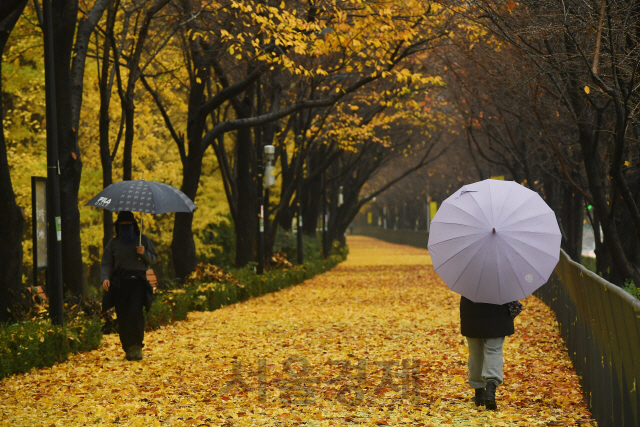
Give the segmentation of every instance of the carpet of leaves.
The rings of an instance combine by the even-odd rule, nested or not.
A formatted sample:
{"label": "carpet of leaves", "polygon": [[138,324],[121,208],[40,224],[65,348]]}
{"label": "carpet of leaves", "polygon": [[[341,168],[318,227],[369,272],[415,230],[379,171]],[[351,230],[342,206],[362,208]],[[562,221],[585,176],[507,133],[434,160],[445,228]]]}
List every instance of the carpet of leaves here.
{"label": "carpet of leaves", "polygon": [[553,312],[533,296],[524,301],[524,311],[516,320],[516,333],[505,341],[505,383],[498,388],[498,412],[474,407],[471,390],[466,382],[467,346],[459,331],[458,295],[451,293],[434,272],[427,251],[357,236],[349,238],[350,258],[331,271],[295,287],[211,312],[189,313],[189,319],[146,334],[143,362],[126,362],[116,335],[108,335],[99,350],[73,356],[65,363],[0,381],[0,424],[15,426],[64,426],[87,425],[158,426],[194,425],[251,426],[403,425],[414,426],[501,426],[596,425],[588,412],[577,377],[568,358]]}

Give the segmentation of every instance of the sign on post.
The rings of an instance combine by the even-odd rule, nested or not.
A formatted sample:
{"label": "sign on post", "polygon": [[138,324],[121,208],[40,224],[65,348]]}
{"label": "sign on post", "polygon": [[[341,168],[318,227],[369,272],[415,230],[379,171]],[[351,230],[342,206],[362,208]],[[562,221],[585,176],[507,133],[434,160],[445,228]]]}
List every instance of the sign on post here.
{"label": "sign on post", "polygon": [[47,179],[43,177],[32,177],[32,223],[33,257],[33,273],[34,282],[33,287],[38,286],[38,272],[48,267],[47,236]]}

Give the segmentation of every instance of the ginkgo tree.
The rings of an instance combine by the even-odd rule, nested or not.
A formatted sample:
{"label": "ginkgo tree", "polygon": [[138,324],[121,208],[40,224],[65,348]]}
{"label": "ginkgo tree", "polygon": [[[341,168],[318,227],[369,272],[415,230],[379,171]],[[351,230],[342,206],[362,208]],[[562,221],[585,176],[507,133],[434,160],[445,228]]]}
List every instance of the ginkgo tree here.
{"label": "ginkgo tree", "polygon": [[[11,315],[9,310],[11,303],[15,301],[21,290],[21,275],[23,255],[22,240],[22,232],[24,217],[16,201],[10,169],[14,160],[12,155],[16,149],[15,144],[6,143],[19,136],[6,138],[4,128],[15,129],[16,133],[20,132],[20,126],[12,126],[12,118],[10,114],[5,115],[2,101],[0,103],[0,116],[3,120],[2,127],[0,131],[0,218],[2,242],[0,248],[0,276],[0,323],[8,320]],[[0,93],[12,94],[18,102],[25,102],[19,98],[22,93],[16,93],[4,87],[3,72],[16,77],[26,78],[17,68],[20,63],[19,59],[13,61],[11,71],[4,69],[3,62],[9,55],[5,56],[5,50],[10,34],[17,22],[26,4],[24,0],[11,0],[3,3],[0,9]],[[26,124],[24,133],[39,125],[27,116],[18,117],[20,124]]]}
{"label": "ginkgo tree", "polygon": [[[477,25],[460,18],[458,8],[417,1],[335,1],[263,3],[259,1],[131,0],[97,0],[78,3],[71,0],[57,7],[60,86],[67,96],[59,100],[63,199],[63,236],[65,256],[65,284],[76,291],[83,280],[82,260],[94,265],[112,231],[111,214],[89,209],[77,210],[88,198],[115,179],[138,178],[144,170],[147,177],[177,185],[202,208],[194,214],[176,214],[172,234],[159,233],[160,246],[171,243],[175,273],[183,278],[192,270],[197,255],[208,252],[197,235],[219,214],[229,211],[233,219],[237,240],[236,265],[255,261],[261,144],[275,144],[282,176],[278,190],[272,190],[271,219],[280,224],[290,224],[296,202],[308,203],[306,227],[312,227],[319,213],[317,203],[321,175],[347,176],[360,158],[395,156],[402,150],[388,139],[393,132],[418,132],[436,124],[446,126],[451,109],[439,109],[439,116],[422,114],[424,109],[437,104],[423,94],[443,84],[439,68],[430,55],[435,46],[448,43],[454,32],[472,40],[479,32]],[[169,227],[170,217],[147,219],[153,230]],[[272,226],[267,236],[268,247],[278,230]],[[414,152],[420,144],[405,142]],[[329,187],[339,180],[329,178]]]}

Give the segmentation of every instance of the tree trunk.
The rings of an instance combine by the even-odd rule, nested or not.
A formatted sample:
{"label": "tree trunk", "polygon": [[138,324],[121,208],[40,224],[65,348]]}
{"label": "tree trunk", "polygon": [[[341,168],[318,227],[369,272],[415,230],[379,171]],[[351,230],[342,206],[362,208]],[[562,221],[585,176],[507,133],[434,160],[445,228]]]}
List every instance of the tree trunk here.
{"label": "tree trunk", "polygon": [[616,224],[607,200],[603,186],[604,179],[601,177],[594,143],[591,135],[586,135],[581,131],[580,140],[584,155],[583,157],[587,179],[589,183],[589,187],[594,201],[594,208],[601,219],[604,241],[610,255],[612,274],[609,279],[614,283],[618,285],[623,285],[618,278],[629,277],[633,278],[636,282],[640,283],[637,273],[629,262],[623,249],[617,229]]}
{"label": "tree trunk", "polygon": [[603,278],[608,279],[607,271],[610,265],[610,258],[607,249],[602,240],[602,236],[600,232],[600,222],[596,211],[592,208],[587,214],[593,229],[594,239],[594,244],[595,246],[594,251],[596,258],[596,273],[602,276]]}
{"label": "tree trunk", "polygon": [[[99,83],[100,99],[99,124],[99,142],[103,181],[103,189],[113,183],[113,167],[110,146],[110,119],[109,108],[111,97],[111,92],[110,75],[112,71],[110,65],[111,40],[113,28],[115,21],[115,8],[110,3],[108,12],[106,28],[107,33],[104,40],[100,79]],[[114,227],[113,216],[110,210],[103,209],[103,243],[102,248],[104,248],[113,236]]]}
{"label": "tree trunk", "polygon": [[[187,138],[189,146],[188,156],[183,159],[183,179],[181,191],[195,202],[202,169],[202,162],[204,151],[202,144],[203,129],[205,122],[202,117],[200,110],[205,98],[204,93],[204,85],[195,81],[196,77],[192,76],[191,89],[189,96],[189,101],[187,127]],[[175,213],[173,236],[171,246],[172,257],[175,274],[178,278],[185,280],[191,274],[197,263],[195,244],[192,227],[193,223],[193,213]],[[202,75],[202,81],[206,81],[208,75],[201,56],[193,54],[194,68],[199,71],[195,74]]]}
{"label": "tree trunk", "polygon": [[[620,286],[624,278],[632,278],[636,283],[640,283],[640,271],[630,263],[625,253],[616,224],[614,211],[610,205],[605,188],[606,178],[600,173],[603,169],[599,159],[598,144],[603,130],[604,110],[598,110],[592,112],[590,105],[584,97],[583,85],[578,75],[573,71],[569,71],[567,82],[569,99],[577,117],[576,126],[582,151],[582,158],[589,189],[593,199],[593,206],[602,225],[603,239],[608,251],[611,262],[611,275],[609,280]],[[565,47],[568,55],[576,54],[575,49],[565,35]],[[617,196],[611,194],[612,201]]]}
{"label": "tree trunk", "polygon": [[[171,247],[173,262],[173,266],[177,277],[184,280],[189,276],[194,269],[197,263],[195,244],[192,228],[193,222],[193,213],[177,212],[175,216],[172,242]],[[187,162],[183,168],[183,180],[181,191],[191,199],[195,201],[202,168],[202,154],[194,153],[190,153]]]}
{"label": "tree trunk", "polygon": [[[302,229],[304,234],[314,237],[316,236],[317,222],[318,218],[321,213],[321,193],[322,187],[321,176],[315,176],[317,177],[306,178],[303,182],[303,191],[302,198],[304,205],[302,210],[304,215]],[[310,174],[314,169],[311,169],[310,161],[307,165]]]}
{"label": "tree trunk", "polygon": [[[17,205],[10,175],[5,139],[3,129],[0,129],[0,243],[0,258],[3,262],[0,262],[0,322],[5,322],[11,320],[11,314],[8,310],[21,292],[22,288],[22,266],[23,260],[22,235],[24,220],[21,210]],[[21,14],[27,2],[26,0],[11,0],[0,7],[0,93],[2,93],[2,55],[10,34]],[[2,102],[0,102],[0,117],[4,117]]]}
{"label": "tree trunk", "polygon": [[584,206],[583,205],[583,197],[568,185],[564,185],[564,191],[565,197],[563,198],[561,219],[566,238],[562,240],[562,246],[573,261],[581,263],[582,243],[583,217]]}
{"label": "tree trunk", "polygon": [[134,129],[134,121],[135,109],[133,101],[133,95],[129,96],[124,96],[122,112],[123,112],[125,119],[125,129],[123,153],[123,181],[132,180],[132,152],[133,142],[135,134]]}
{"label": "tree trunk", "polygon": [[[256,260],[255,256],[257,245],[258,221],[256,186],[253,167],[254,147],[251,128],[244,128],[237,131],[236,153],[238,213],[234,223],[236,235],[236,267],[242,267],[248,263]],[[251,97],[247,96],[243,102],[246,109],[250,108]],[[241,110],[237,112],[239,118],[245,118],[251,115]]]}

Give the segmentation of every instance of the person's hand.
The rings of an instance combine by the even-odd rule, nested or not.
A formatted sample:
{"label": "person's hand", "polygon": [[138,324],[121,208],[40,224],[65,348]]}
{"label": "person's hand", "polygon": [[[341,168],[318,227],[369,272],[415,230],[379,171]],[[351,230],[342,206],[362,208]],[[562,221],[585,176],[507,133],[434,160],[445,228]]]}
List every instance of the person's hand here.
{"label": "person's hand", "polygon": [[106,279],[108,280],[103,281],[102,284],[104,290],[107,291],[109,290],[110,284],[110,280]]}
{"label": "person's hand", "polygon": [[137,253],[141,255],[143,255],[145,250],[144,246],[136,246]]}

